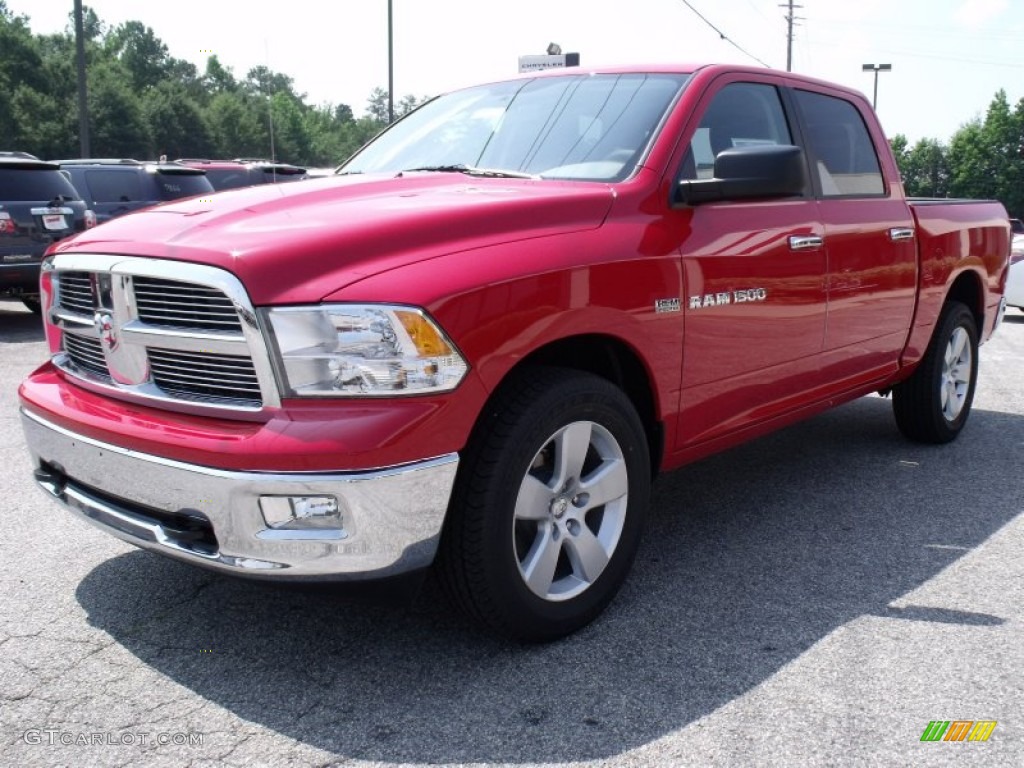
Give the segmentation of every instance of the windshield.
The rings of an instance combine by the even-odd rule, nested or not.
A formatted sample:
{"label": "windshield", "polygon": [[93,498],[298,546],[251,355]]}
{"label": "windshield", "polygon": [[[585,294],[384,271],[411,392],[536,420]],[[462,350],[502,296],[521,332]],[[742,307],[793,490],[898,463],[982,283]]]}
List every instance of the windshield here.
{"label": "windshield", "polygon": [[665,113],[686,80],[685,74],[636,74],[563,76],[511,81],[461,90],[435,99],[392,126],[339,169],[339,173],[395,172],[422,169],[460,170],[472,173],[476,169],[576,180],[619,181],[630,175]]}

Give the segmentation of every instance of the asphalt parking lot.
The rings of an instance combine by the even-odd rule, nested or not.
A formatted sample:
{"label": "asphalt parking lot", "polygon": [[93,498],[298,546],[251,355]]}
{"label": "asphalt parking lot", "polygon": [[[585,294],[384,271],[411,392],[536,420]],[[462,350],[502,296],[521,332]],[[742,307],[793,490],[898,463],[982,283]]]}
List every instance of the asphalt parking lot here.
{"label": "asphalt parking lot", "polygon": [[[889,402],[873,396],[658,479],[648,531],[631,578],[604,618],[566,641],[525,648],[483,636],[449,608],[429,581],[411,604],[393,598],[269,587],[213,575],[134,549],[72,518],[34,488],[17,414],[16,384],[46,356],[39,320],[14,302],[0,301],[0,405],[3,517],[0,532],[0,764],[14,766],[304,766],[420,764],[557,764],[731,766],[1024,765],[1024,313],[1015,310],[984,349],[972,422],[958,441],[942,448],[908,444],[896,431]],[[921,742],[921,734],[932,720],[997,721],[986,742]]]}

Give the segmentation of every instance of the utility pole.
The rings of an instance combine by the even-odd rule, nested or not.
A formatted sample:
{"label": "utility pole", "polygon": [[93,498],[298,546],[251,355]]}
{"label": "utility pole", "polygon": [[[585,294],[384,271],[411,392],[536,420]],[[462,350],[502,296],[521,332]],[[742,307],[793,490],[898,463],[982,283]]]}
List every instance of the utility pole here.
{"label": "utility pole", "polygon": [[793,0],[787,0],[787,4],[779,4],[781,8],[787,9],[787,13],[785,17],[787,24],[787,57],[786,72],[792,71],[792,56],[793,30],[794,26],[798,19],[794,14],[794,10],[804,7],[799,5],[795,5]]}
{"label": "utility pole", "polygon": [[84,41],[84,28],[82,0],[74,0],[74,18],[75,24],[78,94],[79,129],[80,135],[80,156],[85,159],[90,157],[90,144],[88,110]]}

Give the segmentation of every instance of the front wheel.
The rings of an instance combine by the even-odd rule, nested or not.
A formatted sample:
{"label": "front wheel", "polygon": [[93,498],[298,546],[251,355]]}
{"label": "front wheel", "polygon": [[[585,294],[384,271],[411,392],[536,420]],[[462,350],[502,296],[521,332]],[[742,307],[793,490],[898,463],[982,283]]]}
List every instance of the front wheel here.
{"label": "front wheel", "polygon": [[965,304],[953,301],[946,304],[939,318],[936,330],[924,357],[911,377],[893,389],[894,412],[898,427],[905,436],[915,441],[929,443],[944,443],[955,439],[966,423],[972,405],[978,369],[978,336],[975,318]]}
{"label": "front wheel", "polygon": [[548,641],[567,635],[592,621],[609,603],[624,580],[636,552],[649,499],[651,471],[645,431],[632,404],[620,389],[598,376],[564,369],[534,368],[507,384],[485,413],[464,456],[439,555],[441,581],[456,604],[499,634],[525,641]]}

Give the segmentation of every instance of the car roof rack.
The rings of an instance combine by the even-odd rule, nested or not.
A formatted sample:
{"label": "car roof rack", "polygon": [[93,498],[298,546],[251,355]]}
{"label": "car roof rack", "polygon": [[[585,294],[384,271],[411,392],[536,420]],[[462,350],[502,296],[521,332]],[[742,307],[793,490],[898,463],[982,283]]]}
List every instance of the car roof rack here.
{"label": "car roof rack", "polygon": [[63,165],[121,165],[136,166],[145,164],[137,160],[128,158],[74,158],[70,159],[53,160],[53,162]]}

